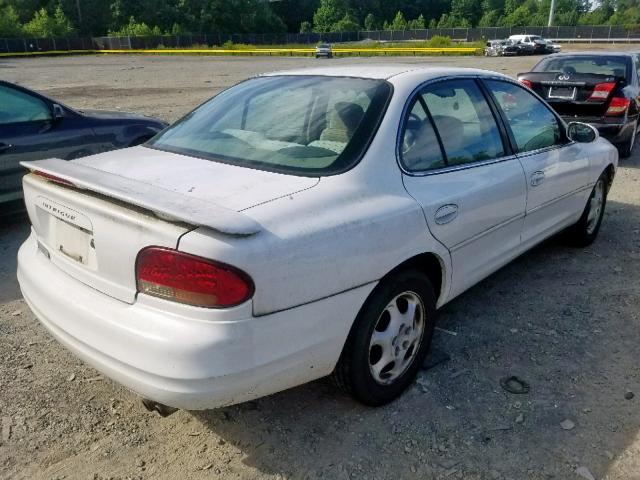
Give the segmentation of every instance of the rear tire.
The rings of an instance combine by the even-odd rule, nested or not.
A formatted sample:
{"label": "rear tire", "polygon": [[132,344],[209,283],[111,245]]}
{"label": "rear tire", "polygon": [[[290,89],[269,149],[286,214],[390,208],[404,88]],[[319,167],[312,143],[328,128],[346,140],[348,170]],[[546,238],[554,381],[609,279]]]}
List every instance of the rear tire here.
{"label": "rear tire", "polygon": [[338,386],[364,404],[371,406],[381,406],[397,398],[413,381],[429,349],[435,324],[436,302],[433,288],[427,276],[416,270],[405,270],[382,280],[370,295],[358,314],[333,374],[333,379]]}
{"label": "rear tire", "polygon": [[627,158],[631,156],[633,148],[634,147],[637,134],[638,124],[637,119],[634,124],[633,131],[630,139],[625,142],[618,147],[620,158]]}
{"label": "rear tire", "polygon": [[593,243],[597,236],[601,225],[605,210],[609,184],[609,178],[607,172],[603,172],[597,181],[590,195],[582,215],[577,223],[570,227],[566,232],[566,238],[570,244],[579,247],[585,247]]}

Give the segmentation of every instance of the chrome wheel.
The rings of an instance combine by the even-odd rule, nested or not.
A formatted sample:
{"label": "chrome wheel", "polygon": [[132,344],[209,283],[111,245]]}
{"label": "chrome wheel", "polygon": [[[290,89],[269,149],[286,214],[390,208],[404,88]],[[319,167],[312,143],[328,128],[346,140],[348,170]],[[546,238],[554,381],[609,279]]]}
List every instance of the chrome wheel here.
{"label": "chrome wheel", "polygon": [[604,206],[605,190],[604,180],[601,177],[595,185],[594,191],[590,200],[589,211],[587,218],[587,234],[590,235],[594,232],[597,226]]}
{"label": "chrome wheel", "polygon": [[398,295],[391,300],[378,318],[370,340],[369,349],[369,365],[370,371],[375,381],[380,384],[385,385],[392,383],[402,375],[412,363],[420,347],[425,327],[425,309],[421,299],[415,292],[407,291]]}

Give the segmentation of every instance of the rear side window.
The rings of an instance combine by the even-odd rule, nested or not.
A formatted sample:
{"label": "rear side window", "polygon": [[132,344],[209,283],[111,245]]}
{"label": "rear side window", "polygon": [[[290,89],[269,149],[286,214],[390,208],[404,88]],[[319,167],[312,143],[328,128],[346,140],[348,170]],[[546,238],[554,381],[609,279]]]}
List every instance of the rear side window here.
{"label": "rear side window", "polygon": [[0,85],[0,124],[4,124],[21,123],[35,121],[46,121],[52,118],[50,110],[46,103],[33,96],[23,92],[6,86]]}
{"label": "rear side window", "polygon": [[493,80],[487,80],[485,82],[503,112],[517,147],[517,151],[521,153],[552,147],[564,143],[562,132],[558,120],[548,107],[532,94],[523,88],[508,82]]}
{"label": "rear side window", "polygon": [[445,167],[446,165],[443,153],[432,123],[426,112],[424,105],[424,101],[418,96],[415,100],[406,120],[401,143],[401,158],[405,169],[412,172],[423,171]]}

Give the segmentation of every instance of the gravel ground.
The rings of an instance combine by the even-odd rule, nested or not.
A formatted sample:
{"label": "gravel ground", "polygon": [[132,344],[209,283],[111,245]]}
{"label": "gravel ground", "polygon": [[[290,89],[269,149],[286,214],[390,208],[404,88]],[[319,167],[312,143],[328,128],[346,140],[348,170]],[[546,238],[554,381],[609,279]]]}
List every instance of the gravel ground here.
{"label": "gravel ground", "polygon": [[[23,302],[15,278],[16,250],[30,228],[22,217],[0,225],[0,478],[146,479],[150,478],[331,479],[640,479],[640,299],[640,148],[632,158],[622,162],[612,190],[599,240],[587,249],[572,249],[553,239],[516,260],[442,309],[433,345],[451,355],[451,360],[422,373],[417,382],[399,401],[380,409],[367,408],[338,393],[326,379],[239,406],[202,412],[181,411],[165,419],[145,412],[135,396],[81,363],[49,337]],[[130,110],[174,120],[216,92],[258,72],[324,64],[313,59],[132,56],[87,56],[0,60],[0,77],[40,90],[74,107]],[[512,74],[529,69],[537,59],[441,58],[335,59],[337,65],[397,62],[481,67]],[[501,388],[498,380],[505,375],[519,375],[532,386],[529,395],[511,395]]]}

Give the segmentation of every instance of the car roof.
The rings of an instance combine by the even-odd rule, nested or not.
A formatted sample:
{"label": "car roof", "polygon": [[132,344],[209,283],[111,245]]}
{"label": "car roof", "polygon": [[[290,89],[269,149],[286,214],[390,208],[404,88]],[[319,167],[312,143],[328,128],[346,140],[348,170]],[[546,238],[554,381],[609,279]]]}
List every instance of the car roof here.
{"label": "car roof", "polygon": [[637,54],[635,52],[611,51],[582,51],[580,52],[568,52],[558,53],[550,55],[545,58],[571,57],[578,56],[598,56],[609,57],[613,56],[624,57],[629,57]]}
{"label": "car roof", "polygon": [[382,65],[360,66],[344,66],[320,67],[270,72],[258,76],[316,76],[347,77],[388,80],[393,77],[398,77],[411,74],[421,74],[427,79],[448,76],[462,75],[505,76],[498,73],[485,70],[470,68],[446,67],[433,67],[418,65],[402,65],[396,64],[390,65],[380,64]]}

